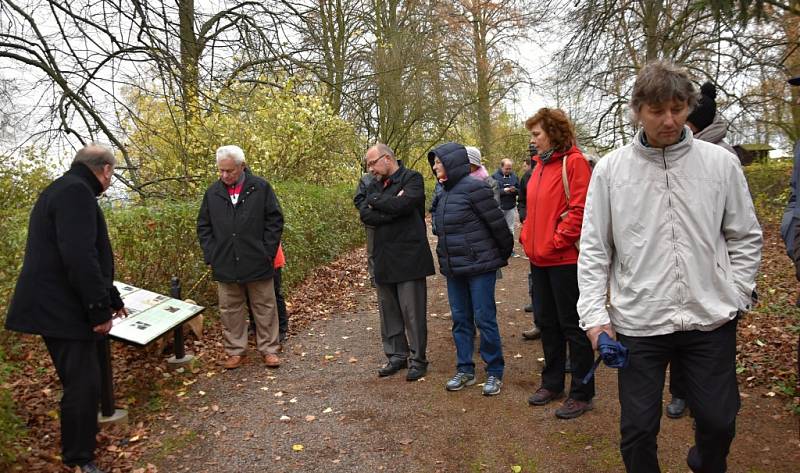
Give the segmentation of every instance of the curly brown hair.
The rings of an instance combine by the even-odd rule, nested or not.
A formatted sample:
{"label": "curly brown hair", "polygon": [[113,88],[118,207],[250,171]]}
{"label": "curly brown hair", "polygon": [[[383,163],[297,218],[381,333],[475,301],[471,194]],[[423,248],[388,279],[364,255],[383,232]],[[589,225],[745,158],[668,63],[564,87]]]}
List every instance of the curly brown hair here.
{"label": "curly brown hair", "polygon": [[[548,137],[554,148],[558,151],[564,151],[568,149],[576,143],[575,132],[574,126],[564,111],[545,107],[538,110],[536,114],[526,120],[525,125],[526,129],[530,131],[534,125],[539,124]],[[547,150],[538,150],[542,152]]]}

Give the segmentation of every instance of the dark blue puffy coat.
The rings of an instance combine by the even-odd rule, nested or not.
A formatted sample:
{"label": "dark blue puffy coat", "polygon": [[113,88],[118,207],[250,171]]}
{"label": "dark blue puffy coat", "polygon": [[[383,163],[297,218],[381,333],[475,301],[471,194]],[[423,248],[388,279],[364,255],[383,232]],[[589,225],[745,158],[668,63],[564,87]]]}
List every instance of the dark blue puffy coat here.
{"label": "dark blue puffy coat", "polygon": [[513,248],[513,238],[495,199],[491,188],[486,182],[469,176],[469,165],[465,147],[456,143],[446,143],[429,152],[428,159],[432,167],[437,156],[443,164],[448,177],[443,184],[443,190],[435,199],[432,210],[432,218],[435,224],[435,232],[438,237],[437,252],[441,274],[450,277],[466,277],[493,271],[507,265]]}

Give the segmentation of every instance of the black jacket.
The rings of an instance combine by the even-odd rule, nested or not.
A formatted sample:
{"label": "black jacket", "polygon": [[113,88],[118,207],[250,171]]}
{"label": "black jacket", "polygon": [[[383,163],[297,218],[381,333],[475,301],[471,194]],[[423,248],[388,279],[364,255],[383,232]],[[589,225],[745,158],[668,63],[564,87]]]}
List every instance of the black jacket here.
{"label": "black jacket", "polygon": [[517,204],[517,208],[519,216],[520,222],[524,222],[526,217],[527,209],[527,186],[533,170],[536,164],[532,162],[533,167],[532,167],[527,171],[525,172],[520,180],[520,187],[518,191]]}
{"label": "black jacket", "polygon": [[359,209],[363,224],[375,227],[374,250],[373,248],[375,281],[379,284],[391,284],[419,279],[435,273],[430,247],[427,238],[424,218],[425,210],[424,206],[425,200],[423,180],[419,173],[401,166],[397,172],[387,178],[389,183],[384,187],[384,182],[377,180],[368,186],[366,204]]}
{"label": "black jacket", "polygon": [[240,196],[235,207],[231,202],[226,185],[219,180],[212,184],[205,193],[197,219],[197,232],[200,245],[203,251],[205,263],[211,265],[214,279],[219,282],[232,283],[244,283],[269,279],[274,275],[273,265],[284,224],[283,214],[276,196],[271,186],[266,180],[246,172]]}
{"label": "black jacket", "polygon": [[[516,204],[516,195],[519,191],[519,181],[515,173],[511,172],[508,176],[504,176],[501,170],[497,170],[491,177],[495,180],[500,190],[500,208],[503,210],[510,210],[515,208]],[[503,190],[509,187],[515,187],[517,191],[513,193],[508,193]]]}
{"label": "black jacket", "polygon": [[31,211],[24,261],[6,319],[5,327],[10,330],[64,339],[90,340],[95,337],[92,327],[107,322],[111,317],[112,311],[124,307],[118,292],[113,285],[114,273],[113,255],[105,220],[96,198],[102,191],[102,186],[90,169],[82,164],[75,164],[69,171],[49,185],[40,195]]}
{"label": "black jacket", "polygon": [[513,248],[513,238],[507,226],[502,212],[498,207],[489,184],[481,180],[469,176],[469,166],[465,147],[456,143],[446,143],[436,148],[428,154],[429,163],[433,163],[435,157],[439,157],[447,173],[447,179],[443,184],[443,192],[439,195],[434,207],[432,218],[436,223],[436,233],[439,238],[437,252],[441,273],[449,277],[468,277],[492,271],[507,265]]}

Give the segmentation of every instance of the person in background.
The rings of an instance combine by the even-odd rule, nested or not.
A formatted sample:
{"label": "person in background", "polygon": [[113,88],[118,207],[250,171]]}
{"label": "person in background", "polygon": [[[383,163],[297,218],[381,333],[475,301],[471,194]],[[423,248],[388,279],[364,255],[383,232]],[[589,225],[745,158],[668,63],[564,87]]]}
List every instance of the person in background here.
{"label": "person in background", "polygon": [[687,398],[696,422],[695,443],[687,452],[687,464],[694,473],[725,473],[740,402],[736,372],[736,332],[738,317],[751,306],[762,249],[762,234],[739,160],[721,147],[694,138],[686,121],[698,97],[686,69],[665,61],[653,61],[643,67],[635,80],[629,106],[640,127],[632,142],[605,156],[595,167],[586,204],[579,260],[580,323],[595,347],[601,333],[617,339],[629,350],[629,364],[618,371],[622,457],[628,473],[659,473],[657,447],[667,363],[678,362],[684,377]]}
{"label": "person in background", "polygon": [[[727,133],[727,122],[717,113],[716,98],[716,88],[711,82],[705,82],[700,89],[701,94],[696,106],[688,116],[686,124],[692,131],[695,139],[706,141],[720,146],[735,155],[734,149],[724,140]],[[666,409],[666,416],[673,419],[681,418],[687,411],[685,380],[678,362],[670,362],[669,388],[671,399]]]}
{"label": "person in background", "polygon": [[[517,209],[521,226],[523,226],[526,217],[527,209],[527,186],[535,166],[536,165],[532,158],[538,154],[535,143],[529,143],[529,156],[524,161],[523,175],[520,179],[520,188],[518,194]],[[524,307],[524,311],[532,314],[532,328],[522,332],[522,337],[527,340],[535,340],[541,337],[541,331],[537,326],[535,321],[536,315],[533,306],[533,278],[532,273],[529,268],[528,277],[528,291],[530,302]]]}
{"label": "person in background", "polygon": [[705,82],[700,89],[701,94],[696,107],[692,110],[687,119],[687,125],[693,132],[694,138],[715,144],[722,147],[736,156],[735,150],[725,141],[728,129],[728,124],[721,115],[717,113],[717,105],[715,99],[717,94],[716,87],[711,82]]}
{"label": "person in background", "polygon": [[571,383],[567,400],[554,412],[557,417],[563,419],[575,418],[592,409],[595,392],[594,378],[585,384],[581,382],[592,367],[594,357],[590,341],[578,324],[577,302],[579,297],[577,267],[578,255],[578,243],[580,239],[586,193],[591,175],[591,170],[582,152],[577,148],[574,127],[565,113],[559,109],[543,108],[525,122],[539,153],[534,159],[537,163],[527,188],[527,214],[520,238],[530,262],[533,277],[536,324],[540,328],[545,361],[540,388],[528,399],[530,405],[541,406],[564,396],[567,350],[568,346],[571,371]]}
{"label": "person in background", "polygon": [[519,181],[516,175],[513,171],[513,161],[507,158],[502,160],[500,167],[492,176],[497,183],[501,194],[500,207],[503,212],[505,220],[513,236],[516,216],[516,199],[519,187]]}
{"label": "person in background", "polygon": [[96,200],[110,185],[116,162],[113,152],[104,146],[92,144],[78,150],[68,171],[45,188],[38,198],[31,212],[24,258],[5,322],[5,329],[42,336],[63,388],[59,416],[61,430],[62,460],[65,465],[79,468],[82,473],[103,473],[94,463],[96,443],[98,407],[100,402],[101,378],[98,356],[99,342],[112,329],[112,317],[127,315],[124,304],[114,284],[114,259],[104,215]]}
{"label": "person in background", "polygon": [[438,241],[436,252],[439,260],[440,272],[447,277],[448,298],[453,322],[452,333],[456,350],[456,373],[444,386],[449,391],[456,391],[475,383],[475,366],[473,360],[474,339],[477,325],[480,336],[479,352],[486,365],[487,378],[482,391],[485,396],[497,395],[501,391],[504,368],[501,340],[496,318],[495,286],[498,268],[506,265],[513,246],[513,239],[488,183],[470,175],[470,164],[474,165],[474,150],[472,162],[468,156],[468,149],[458,143],[445,143],[427,154],[429,162],[443,188],[433,210],[432,219],[436,221]]}

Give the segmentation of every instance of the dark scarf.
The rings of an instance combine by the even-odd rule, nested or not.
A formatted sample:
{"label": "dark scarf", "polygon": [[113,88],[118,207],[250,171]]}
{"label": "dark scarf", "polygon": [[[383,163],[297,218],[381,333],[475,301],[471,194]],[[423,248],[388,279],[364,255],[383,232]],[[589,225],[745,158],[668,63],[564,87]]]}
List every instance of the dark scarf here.
{"label": "dark scarf", "polygon": [[547,164],[551,159],[556,150],[554,149],[556,148],[551,148],[548,150],[543,152],[539,155],[541,160],[543,164]]}

